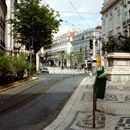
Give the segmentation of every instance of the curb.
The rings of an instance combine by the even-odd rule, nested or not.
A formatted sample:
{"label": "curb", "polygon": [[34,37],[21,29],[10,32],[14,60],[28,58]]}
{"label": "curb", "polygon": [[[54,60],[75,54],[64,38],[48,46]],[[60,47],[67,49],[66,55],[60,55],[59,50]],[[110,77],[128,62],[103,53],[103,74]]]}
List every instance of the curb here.
{"label": "curb", "polygon": [[73,107],[74,103],[75,103],[77,98],[78,98],[79,94],[82,90],[84,86],[85,84],[86,86],[86,80],[88,84],[90,82],[92,81],[89,79],[91,78],[87,77],[83,79],[72,95],[65,105],[62,109],[58,116],[56,118],[53,122],[43,129],[44,130],[53,130],[51,129],[55,130],[59,128],[60,126],[66,119],[69,115]]}
{"label": "curb", "polygon": [[37,80],[38,79],[39,79],[37,76],[36,78],[32,79],[34,78],[22,80],[20,81],[16,81],[16,82],[5,85],[1,85],[0,87],[3,87],[1,88],[0,88],[0,92],[3,92],[14,88],[18,86],[20,86],[26,83]]}

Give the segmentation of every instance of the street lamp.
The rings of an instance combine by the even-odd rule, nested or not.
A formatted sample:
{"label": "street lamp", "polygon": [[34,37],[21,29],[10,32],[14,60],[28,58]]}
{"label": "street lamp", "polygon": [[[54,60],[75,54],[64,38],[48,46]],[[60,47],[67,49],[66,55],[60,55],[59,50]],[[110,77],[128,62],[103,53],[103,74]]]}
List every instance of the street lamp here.
{"label": "street lamp", "polygon": [[32,63],[33,53],[34,53],[33,46],[33,38],[31,38],[30,43],[31,41],[31,45],[29,46],[30,58],[30,63]]}
{"label": "street lamp", "polygon": [[62,62],[61,61],[62,64],[61,68],[63,69],[64,68],[63,64],[64,58],[64,51],[61,52],[61,56],[62,60],[61,58]]}
{"label": "street lamp", "polygon": [[45,56],[45,66],[47,66],[47,61],[48,55],[46,51]]}

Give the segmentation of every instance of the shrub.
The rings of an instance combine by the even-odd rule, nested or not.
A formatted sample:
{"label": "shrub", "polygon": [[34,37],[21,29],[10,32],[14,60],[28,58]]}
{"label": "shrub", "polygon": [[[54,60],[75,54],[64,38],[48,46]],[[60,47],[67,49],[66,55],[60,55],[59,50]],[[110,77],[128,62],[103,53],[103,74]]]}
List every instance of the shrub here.
{"label": "shrub", "polygon": [[[21,52],[18,56],[16,55],[5,54],[1,56],[0,57],[0,81],[2,84],[12,82],[16,80],[24,79],[23,78],[24,74],[28,72],[30,72],[30,74],[32,74],[32,70],[33,70],[35,66],[31,63],[30,63],[26,60],[27,56],[26,54],[22,53]],[[27,74],[28,76],[30,75],[28,74]]]}

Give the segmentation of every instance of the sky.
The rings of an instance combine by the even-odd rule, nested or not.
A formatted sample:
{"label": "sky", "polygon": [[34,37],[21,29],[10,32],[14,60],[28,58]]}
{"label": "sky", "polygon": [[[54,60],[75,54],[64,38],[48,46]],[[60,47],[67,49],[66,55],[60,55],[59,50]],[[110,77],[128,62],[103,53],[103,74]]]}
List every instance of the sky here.
{"label": "sky", "polygon": [[69,31],[76,29],[83,29],[83,30],[96,27],[96,26],[101,25],[101,15],[100,13],[103,3],[104,0],[42,0],[42,3],[46,5],[47,4],[56,11],[59,11],[60,15],[60,17],[63,21],[60,26],[59,28],[59,32],[54,36],[59,36],[63,34],[68,32]]}

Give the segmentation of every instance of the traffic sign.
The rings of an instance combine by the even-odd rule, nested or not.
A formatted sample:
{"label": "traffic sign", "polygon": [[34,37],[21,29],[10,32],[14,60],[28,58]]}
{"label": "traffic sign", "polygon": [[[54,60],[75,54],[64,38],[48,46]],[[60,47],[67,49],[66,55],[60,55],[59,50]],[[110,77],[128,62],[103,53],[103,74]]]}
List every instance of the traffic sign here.
{"label": "traffic sign", "polygon": [[101,66],[101,56],[97,56],[96,63],[97,66]]}

